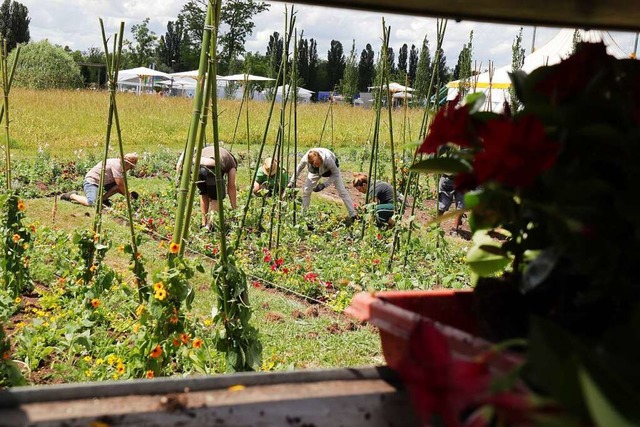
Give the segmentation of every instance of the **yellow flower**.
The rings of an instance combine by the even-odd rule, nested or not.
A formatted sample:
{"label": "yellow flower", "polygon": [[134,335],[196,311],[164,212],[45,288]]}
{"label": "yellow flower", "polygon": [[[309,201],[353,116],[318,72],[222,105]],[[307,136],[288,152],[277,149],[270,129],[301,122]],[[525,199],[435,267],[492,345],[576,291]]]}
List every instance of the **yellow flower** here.
{"label": "yellow flower", "polygon": [[159,290],[164,289],[164,284],[162,282],[158,282],[153,285],[155,291],[157,292]]}
{"label": "yellow flower", "polygon": [[162,301],[167,298],[167,291],[163,289],[159,289],[161,290],[156,291],[154,296],[157,300]]}
{"label": "yellow flower", "polygon": [[92,376],[92,372],[90,370],[86,370],[85,372],[85,376],[89,378],[93,377]]}
{"label": "yellow flower", "polygon": [[211,326],[213,323],[214,322],[210,319],[205,319],[204,321],[204,325],[207,326]]}
{"label": "yellow flower", "polygon": [[118,380],[119,379],[119,375],[116,373],[115,372],[112,376],[112,377],[114,380]]}
{"label": "yellow flower", "polygon": [[96,272],[94,271],[98,268],[97,267],[94,263],[93,265],[91,265],[90,269],[89,267],[90,272]]}
{"label": "yellow flower", "polygon": [[180,249],[180,245],[177,243],[173,242],[169,245],[169,249],[170,253],[175,254],[177,254],[178,253]]}
{"label": "yellow flower", "polygon": [[25,203],[21,200],[17,202],[17,207],[19,211],[24,211],[26,208]]}
{"label": "yellow flower", "polygon": [[117,372],[121,375],[125,373],[125,366],[121,363],[119,363],[116,367]]}
{"label": "yellow flower", "polygon": [[15,299],[15,303],[18,304],[20,304],[22,300],[22,298],[20,297],[16,297]]}
{"label": "yellow flower", "polygon": [[101,358],[99,358],[95,360],[95,365],[98,366],[102,365],[104,362],[105,361]]}
{"label": "yellow flower", "polygon": [[83,360],[89,363],[92,361],[92,357],[88,355],[84,357]]}
{"label": "yellow flower", "polygon": [[91,300],[91,304],[93,307],[94,308],[98,308],[100,304],[100,303],[99,299],[95,298]]}
{"label": "yellow flower", "polygon": [[17,233],[12,236],[12,239],[15,244],[16,243],[20,241],[21,240],[21,236]]}
{"label": "yellow flower", "polygon": [[123,252],[124,250],[124,246],[122,243],[120,246],[119,244],[118,250],[119,252]]}
{"label": "yellow flower", "polygon": [[139,331],[140,325],[141,324],[138,323],[134,324],[133,328],[133,332],[136,333]]}
{"label": "yellow flower", "polygon": [[117,358],[115,355],[112,354],[107,357],[107,362],[109,365],[113,365],[116,362]]}
{"label": "yellow flower", "polygon": [[161,239],[158,245],[158,248],[163,248],[164,246],[164,241],[162,240]]}
{"label": "yellow flower", "polygon": [[146,309],[144,305],[142,304],[141,304],[137,307],[136,312],[136,316],[139,317],[144,313]]}
{"label": "yellow flower", "polygon": [[26,250],[29,248],[29,244],[28,243],[24,243],[23,245],[23,249]]}

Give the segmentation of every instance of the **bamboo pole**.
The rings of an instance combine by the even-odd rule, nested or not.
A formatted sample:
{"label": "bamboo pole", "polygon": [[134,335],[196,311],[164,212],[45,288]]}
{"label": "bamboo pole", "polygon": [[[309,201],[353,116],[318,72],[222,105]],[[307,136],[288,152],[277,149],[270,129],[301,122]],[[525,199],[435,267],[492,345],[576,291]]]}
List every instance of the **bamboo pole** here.
{"label": "bamboo pole", "polygon": [[2,82],[3,96],[3,103],[2,107],[4,113],[3,117],[4,121],[5,137],[6,185],[7,190],[11,191],[11,165],[10,152],[9,111],[9,82],[7,58],[8,54],[7,49],[7,39],[2,39],[0,43],[0,70]]}

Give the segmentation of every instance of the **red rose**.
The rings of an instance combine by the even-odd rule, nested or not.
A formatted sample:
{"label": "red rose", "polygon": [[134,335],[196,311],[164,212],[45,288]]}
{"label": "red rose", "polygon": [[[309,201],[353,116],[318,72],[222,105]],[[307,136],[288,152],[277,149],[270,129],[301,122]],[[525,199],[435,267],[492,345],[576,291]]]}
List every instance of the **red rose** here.
{"label": "red rose", "polygon": [[532,185],[536,177],[542,172],[548,169],[554,164],[559,147],[557,143],[547,139],[542,121],[532,116],[525,116],[515,121],[509,120],[493,120],[486,122],[479,132],[484,149],[476,155],[473,166],[478,185],[488,181],[496,181],[511,187],[527,187]]}
{"label": "red rose", "polygon": [[561,102],[575,95],[581,94],[593,78],[612,68],[614,58],[606,53],[606,46],[601,42],[597,43],[581,43],[576,46],[576,52],[572,55],[555,66],[550,67],[549,72],[542,81],[538,82],[535,88],[537,92],[541,93],[549,97],[556,102]]}
{"label": "red rose", "polygon": [[438,148],[447,143],[452,143],[461,146],[471,146],[470,123],[469,110],[467,106],[458,105],[459,97],[454,100],[450,102],[444,107],[439,110],[432,122],[428,133],[418,151],[420,153],[432,154],[437,152]]}

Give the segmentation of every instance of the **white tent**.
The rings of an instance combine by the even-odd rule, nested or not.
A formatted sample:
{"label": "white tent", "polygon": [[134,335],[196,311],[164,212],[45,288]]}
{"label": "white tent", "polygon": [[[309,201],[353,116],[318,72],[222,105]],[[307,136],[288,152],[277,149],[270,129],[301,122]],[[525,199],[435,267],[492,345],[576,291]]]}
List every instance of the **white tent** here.
{"label": "white tent", "polygon": [[[389,82],[388,88],[389,92],[393,93],[402,92],[410,92],[414,91],[414,89],[407,86],[404,86],[400,84],[395,82],[391,82],[390,84]],[[373,89],[377,89],[380,87],[376,86],[372,86],[368,88],[369,90]],[[387,85],[383,85],[382,87],[383,89],[387,89]]]}
{"label": "white tent", "polygon": [[[311,97],[315,92],[306,89],[298,86],[297,91],[297,95],[298,101],[306,103],[310,103]],[[278,86],[275,90],[276,102],[282,102],[282,96],[283,86]],[[289,85],[285,85],[285,91],[290,94],[291,89]],[[265,90],[265,92],[273,93],[274,88],[270,88]]]}
{"label": "white tent", "polygon": [[145,87],[152,91],[155,83],[158,82],[171,79],[169,74],[156,70],[144,67],[131,68],[133,69],[120,70],[118,73],[118,84],[121,90],[127,86],[135,88],[136,93],[140,94]]}
{"label": "white tent", "polygon": [[[508,73],[511,72],[511,64],[494,70],[493,76],[486,72],[470,78],[469,83],[471,87],[469,92],[484,92],[486,99],[485,109],[492,111],[501,111],[505,100],[509,100],[509,90],[511,83]],[[574,49],[574,29],[563,29],[547,43],[529,55],[525,57],[522,71],[529,73],[539,67],[558,63],[572,53]],[[593,31],[578,30],[580,41],[589,42],[596,42],[603,41],[607,47],[607,52],[617,58],[624,58],[629,56],[617,44],[608,32],[591,30]],[[448,90],[447,100],[452,100],[457,96],[461,81],[457,80],[447,84]]]}

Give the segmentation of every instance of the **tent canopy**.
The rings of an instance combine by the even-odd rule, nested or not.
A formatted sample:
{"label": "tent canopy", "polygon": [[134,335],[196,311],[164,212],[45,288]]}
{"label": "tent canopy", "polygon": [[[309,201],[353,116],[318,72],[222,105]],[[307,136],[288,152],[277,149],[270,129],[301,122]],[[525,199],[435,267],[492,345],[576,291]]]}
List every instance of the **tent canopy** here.
{"label": "tent canopy", "polygon": [[127,81],[135,79],[142,79],[146,77],[158,77],[166,79],[170,79],[171,75],[163,72],[145,67],[138,67],[136,68],[121,70],[118,73],[118,81]]}
{"label": "tent canopy", "polygon": [[248,74],[236,74],[234,75],[226,76],[222,77],[218,77],[219,80],[234,81],[272,81],[276,79],[260,76]]}
{"label": "tent canopy", "polygon": [[[494,70],[493,77],[488,71],[470,78],[467,83],[470,87],[469,93],[484,92],[487,98],[485,106],[485,110],[497,111],[501,109],[505,100],[509,98],[508,90],[511,86],[509,75],[512,68],[510,64]],[[574,29],[562,29],[547,43],[525,57],[522,71],[529,73],[542,66],[556,64],[571,54],[574,49]],[[617,58],[625,58],[629,55],[621,50],[608,32],[578,30],[579,39],[586,42],[596,42],[603,41],[607,47],[607,52]],[[457,95],[462,80],[451,81],[446,85],[449,90],[447,99],[452,101]]]}

